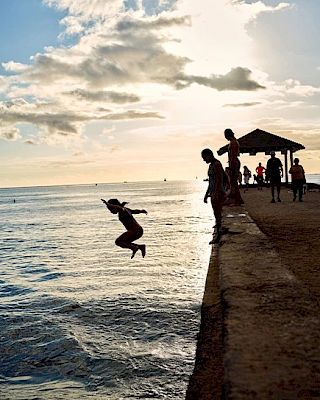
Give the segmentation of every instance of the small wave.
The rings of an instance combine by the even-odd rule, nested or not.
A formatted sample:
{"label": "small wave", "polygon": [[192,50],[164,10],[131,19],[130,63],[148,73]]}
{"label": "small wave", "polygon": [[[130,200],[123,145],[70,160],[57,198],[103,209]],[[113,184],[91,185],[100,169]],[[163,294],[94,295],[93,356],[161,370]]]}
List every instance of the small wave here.
{"label": "small wave", "polygon": [[47,274],[39,278],[34,280],[34,282],[40,282],[47,281],[60,278],[60,277],[64,275],[63,273],[50,273],[48,274]]}
{"label": "small wave", "polygon": [[33,289],[19,286],[15,285],[7,284],[2,284],[4,285],[0,286],[0,297],[17,296],[29,293],[33,291]]}

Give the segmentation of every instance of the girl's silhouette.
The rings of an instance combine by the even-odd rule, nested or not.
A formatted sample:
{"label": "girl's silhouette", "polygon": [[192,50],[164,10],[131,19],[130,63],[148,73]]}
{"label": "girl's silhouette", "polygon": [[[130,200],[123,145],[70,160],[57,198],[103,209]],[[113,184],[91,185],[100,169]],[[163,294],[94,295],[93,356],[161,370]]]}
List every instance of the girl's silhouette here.
{"label": "girl's silhouette", "polygon": [[125,232],[116,239],[115,244],[120,247],[124,248],[128,248],[132,250],[132,254],[131,259],[133,258],[138,250],[140,250],[142,254],[142,257],[144,257],[146,253],[146,248],[145,244],[140,244],[132,243],[143,236],[143,229],[135,219],[132,214],[138,214],[142,213],[147,214],[147,210],[139,210],[137,209],[133,210],[125,206],[127,202],[120,203],[118,199],[111,199],[107,201],[101,198],[101,200],[112,214],[118,214],[119,221],[123,224],[127,231]]}

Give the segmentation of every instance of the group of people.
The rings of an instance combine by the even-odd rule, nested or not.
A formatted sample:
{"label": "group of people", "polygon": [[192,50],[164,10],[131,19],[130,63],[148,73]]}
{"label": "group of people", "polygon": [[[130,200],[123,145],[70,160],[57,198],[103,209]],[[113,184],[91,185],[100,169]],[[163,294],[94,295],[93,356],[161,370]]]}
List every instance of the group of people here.
{"label": "group of people", "polygon": [[[214,215],[216,220],[215,231],[215,238],[211,243],[217,242],[221,236],[222,230],[222,209],[223,205],[241,205],[243,202],[238,185],[240,172],[239,145],[231,129],[226,129],[224,133],[226,138],[230,143],[228,147],[228,166],[224,172],[221,162],[214,157],[212,150],[207,148],[201,151],[201,155],[204,161],[209,164],[208,175],[208,188],[204,197],[205,204],[210,196]],[[271,150],[269,159],[265,169],[260,162],[256,169],[256,178],[258,186],[258,190],[262,190],[265,172],[265,180],[270,183],[272,200],[271,198],[271,203],[275,203],[275,190],[277,193],[277,202],[281,202],[280,196],[281,184],[281,179],[283,176],[283,167],[280,159],[275,156],[275,152]],[[288,172],[292,175],[293,202],[299,193],[299,201],[302,201],[303,185],[305,182],[305,175],[303,167],[299,163],[299,159],[295,157],[294,163]],[[245,187],[244,191],[248,190],[251,172],[247,166],[244,166],[243,175]]]}
{"label": "group of people", "polygon": [[[215,236],[210,244],[219,241],[222,233],[222,211],[223,205],[239,205],[243,204],[243,200],[241,196],[238,182],[240,173],[240,146],[231,128],[224,131],[225,138],[230,142],[228,148],[228,167],[224,170],[220,161],[215,158],[211,149],[205,148],[201,153],[202,159],[209,165],[208,174],[208,187],[204,197],[204,202],[207,203],[209,196],[216,222],[215,229]],[[113,199],[107,200],[101,199],[111,213],[118,214],[118,218],[127,230],[115,240],[115,244],[120,247],[130,249],[132,252],[131,258],[133,258],[139,249],[143,258],[146,253],[146,248],[145,244],[136,244],[135,241],[142,237],[143,233],[143,229],[132,215],[142,213],[147,214],[147,210],[131,209],[126,206],[126,202],[121,202],[117,199]],[[275,188],[277,191],[277,201],[280,202],[281,177],[283,176],[283,168],[280,159],[275,157],[275,152],[271,150],[271,156],[267,163],[266,170],[260,163],[256,169],[258,188],[261,191],[264,179],[263,175],[265,172],[266,178],[270,183],[272,198],[271,202],[275,204]],[[302,201],[303,185],[305,182],[305,177],[303,168],[299,163],[299,159],[295,158],[294,163],[289,172],[292,176],[293,202],[299,194],[299,201]],[[251,172],[247,166],[244,166],[243,176],[247,191]]]}
{"label": "group of people", "polygon": [[[281,180],[283,176],[283,167],[280,159],[275,157],[275,152],[271,150],[270,156],[271,156],[267,163],[267,168],[263,167],[260,162],[256,169],[256,175],[254,175],[254,179],[257,183],[258,190],[262,190],[264,181],[268,182],[270,183],[272,198],[271,202],[275,203],[275,187],[277,190],[277,198],[278,202],[281,202],[280,196]],[[244,166],[243,175],[244,185],[244,192],[248,190],[249,186],[249,181],[252,175],[250,171],[247,166]]]}
{"label": "group of people", "polygon": [[[277,201],[281,202],[280,196],[281,184],[281,179],[283,176],[283,167],[280,159],[275,157],[275,152],[271,150],[271,156],[267,163],[267,168],[263,167],[260,162],[256,169],[257,175],[254,175],[254,178],[257,182],[258,190],[262,190],[263,185],[264,181],[268,182],[270,183],[272,199],[271,202],[274,203],[276,202],[275,197],[275,188],[277,191]],[[294,163],[288,172],[291,174],[292,185],[293,199],[294,202],[297,198],[298,193],[300,203],[302,201],[303,191],[303,186],[306,182],[305,177],[305,173],[303,167],[299,163],[299,159],[295,157]],[[251,172],[246,165],[244,168],[243,175],[245,187],[244,191],[248,190],[249,184],[249,180],[251,177]]]}
{"label": "group of people", "polygon": [[211,243],[217,242],[219,240],[222,233],[222,208],[224,204],[233,205],[240,205],[244,203],[240,193],[238,182],[240,170],[240,162],[239,158],[240,152],[240,146],[232,130],[228,128],[224,132],[225,138],[229,141],[228,152],[228,165],[227,172],[224,170],[220,161],[214,157],[212,150],[208,148],[202,150],[201,155],[203,160],[209,165],[208,174],[208,187],[204,197],[204,201],[206,204],[209,197],[210,197],[214,215],[216,220],[215,231],[215,237]]}
{"label": "group of people", "polygon": [[[252,177],[252,173],[251,172],[247,166],[243,166],[243,173],[239,172],[239,183],[241,186],[242,182],[242,178],[243,176],[244,188],[244,192],[248,191],[250,178]],[[259,164],[256,168],[256,176],[254,173],[253,178],[255,182],[256,180],[257,184],[258,190],[262,190],[264,179],[265,168],[261,165],[260,161]]]}

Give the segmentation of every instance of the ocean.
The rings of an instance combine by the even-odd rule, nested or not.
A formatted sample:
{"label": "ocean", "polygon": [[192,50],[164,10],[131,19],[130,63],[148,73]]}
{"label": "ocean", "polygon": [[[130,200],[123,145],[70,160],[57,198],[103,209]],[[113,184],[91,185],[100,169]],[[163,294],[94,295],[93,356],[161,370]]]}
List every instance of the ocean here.
{"label": "ocean", "polygon": [[[183,399],[194,364],[196,339],[200,323],[200,310],[211,248],[209,244],[214,222],[210,204],[203,203],[207,182],[196,181],[150,182],[0,189],[0,255],[1,267],[0,290],[0,399],[7,399],[117,399]],[[139,251],[131,261],[131,251],[115,246],[114,241],[124,230],[116,215],[110,214],[99,198],[114,198],[129,202],[128,207],[146,209],[149,215],[140,214],[135,217],[144,229],[144,236],[136,242],[147,244],[147,254],[143,260]]]}
{"label": "ocean", "polygon": [[320,174],[306,174],[306,179],[307,183],[315,183],[319,185],[320,185]]}

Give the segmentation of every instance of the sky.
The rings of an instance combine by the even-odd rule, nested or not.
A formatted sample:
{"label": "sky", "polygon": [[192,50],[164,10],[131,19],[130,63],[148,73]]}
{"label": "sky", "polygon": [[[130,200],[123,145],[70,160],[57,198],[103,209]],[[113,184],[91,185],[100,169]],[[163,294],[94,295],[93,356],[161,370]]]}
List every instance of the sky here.
{"label": "sky", "polygon": [[[306,149],[296,153],[307,173],[319,173],[320,137],[320,6],[319,0],[198,0],[0,0],[0,187],[110,182],[166,180],[206,178],[207,168],[200,155],[202,148],[209,147],[215,152],[225,144],[224,129],[231,128],[240,137],[258,128],[303,144]],[[259,162],[265,163],[268,157],[260,153],[256,157],[241,155],[241,163],[254,170]],[[228,161],[225,155],[219,158],[225,167]]]}

